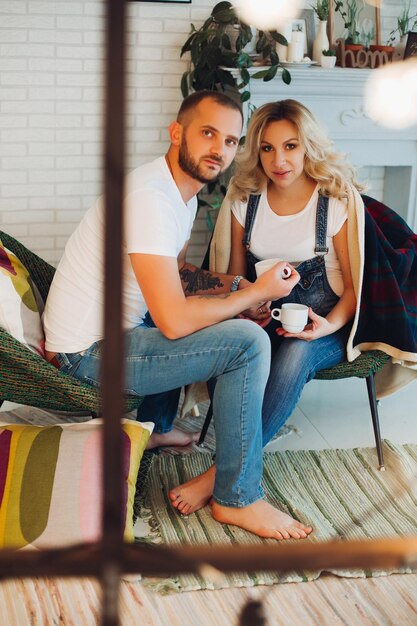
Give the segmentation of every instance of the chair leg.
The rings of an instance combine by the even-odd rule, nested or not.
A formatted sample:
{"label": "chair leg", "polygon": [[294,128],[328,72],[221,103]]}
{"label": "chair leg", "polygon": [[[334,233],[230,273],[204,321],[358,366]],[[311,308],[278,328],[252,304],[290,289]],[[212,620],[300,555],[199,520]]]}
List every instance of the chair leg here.
{"label": "chair leg", "polygon": [[204,440],[213,415],[212,403],[210,403],[206,416],[200,435],[197,445],[201,447],[204,443]]}
{"label": "chair leg", "polygon": [[368,395],[372,418],[375,439],[377,451],[379,466],[379,471],[385,471],[381,437],[378,412],[375,389],[374,376],[372,372],[366,379]]}

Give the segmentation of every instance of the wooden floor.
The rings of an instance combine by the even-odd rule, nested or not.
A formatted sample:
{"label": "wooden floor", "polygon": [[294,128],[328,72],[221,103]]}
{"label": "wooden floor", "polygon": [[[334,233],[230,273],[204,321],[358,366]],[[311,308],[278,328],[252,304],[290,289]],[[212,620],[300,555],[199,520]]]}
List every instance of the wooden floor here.
{"label": "wooden floor", "polygon": [[[122,582],[120,598],[120,626],[232,626],[236,626],[248,601],[261,601],[267,626],[415,626],[417,622],[417,575],[394,576],[369,579],[352,579],[324,576],[314,582],[212,591],[199,591],[166,595],[154,594],[143,588],[140,582]],[[5,626],[95,626],[100,624],[100,587],[94,579],[9,580],[0,584],[0,623]]]}
{"label": "wooden floor", "polygon": [[[341,625],[348,626],[417,626],[417,575],[407,574],[368,579],[353,579],[323,576],[314,582],[239,589],[229,589],[214,591],[200,591],[163,596],[144,589],[140,582],[123,582],[120,603],[123,626],[132,626],[138,624],[154,626],[236,626],[240,614],[248,599],[261,600],[264,606],[268,625],[313,626]],[[339,381],[313,381],[306,386],[298,406],[289,422],[296,428],[294,433],[270,444],[269,450],[370,446],[374,445],[365,381],[352,379]],[[25,580],[4,581],[0,586],[0,624],[15,626],[52,626],[57,624],[67,626],[91,626],[99,624],[99,587],[95,581],[57,579],[49,581]],[[417,382],[382,401],[379,408],[382,436],[400,443],[417,443]],[[11,406],[5,403],[2,410],[10,410]]]}

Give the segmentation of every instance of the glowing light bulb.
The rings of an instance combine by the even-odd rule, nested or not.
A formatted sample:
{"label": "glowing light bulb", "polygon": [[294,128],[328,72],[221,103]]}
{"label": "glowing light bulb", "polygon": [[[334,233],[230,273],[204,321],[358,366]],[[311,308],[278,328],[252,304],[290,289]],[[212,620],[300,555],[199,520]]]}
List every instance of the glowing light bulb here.
{"label": "glowing light bulb", "polygon": [[365,111],[376,123],[392,128],[401,129],[417,124],[417,58],[411,58],[404,61],[387,64],[371,72],[365,88]]}
{"label": "glowing light bulb", "polygon": [[277,30],[289,21],[294,19],[298,16],[302,4],[302,0],[235,0],[233,4],[240,19],[244,22],[261,30]]}

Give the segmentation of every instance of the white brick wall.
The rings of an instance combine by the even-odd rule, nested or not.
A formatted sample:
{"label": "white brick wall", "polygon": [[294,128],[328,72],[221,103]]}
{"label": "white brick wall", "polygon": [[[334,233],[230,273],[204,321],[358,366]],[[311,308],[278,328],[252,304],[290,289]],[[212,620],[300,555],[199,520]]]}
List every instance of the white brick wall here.
{"label": "white brick wall", "polygon": [[[59,261],[66,240],[102,188],[101,164],[103,91],[102,86],[104,0],[0,0],[0,228],[16,236],[52,263]],[[191,4],[128,2],[128,129],[127,164],[130,169],[163,153],[168,145],[167,126],[175,114],[182,99],[179,86],[187,61],[179,58],[180,49],[190,29],[190,23],[199,24],[207,17],[216,0],[192,0]],[[209,238],[203,209],[196,221],[190,249],[190,260],[200,263]],[[392,0],[384,5],[382,21],[383,39],[393,26],[402,0]],[[370,177],[373,195],[382,194],[383,168],[374,168],[361,174]]]}

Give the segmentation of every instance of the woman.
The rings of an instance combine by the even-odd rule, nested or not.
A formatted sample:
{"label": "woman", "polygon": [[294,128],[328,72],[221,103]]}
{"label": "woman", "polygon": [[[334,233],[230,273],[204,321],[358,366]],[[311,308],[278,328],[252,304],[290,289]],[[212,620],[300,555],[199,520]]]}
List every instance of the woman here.
{"label": "woman", "polygon": [[237,160],[237,167],[228,194],[231,204],[231,251],[228,272],[255,280],[256,276],[254,265],[259,260],[278,257],[291,263],[302,277],[288,297],[272,304],[279,307],[283,302],[297,302],[309,306],[309,322],[302,332],[295,334],[285,331],[278,322],[270,318],[269,303],[244,313],[264,325],[272,344],[272,365],[263,405],[263,436],[264,446],[276,434],[294,410],[305,383],[313,378],[317,370],[333,366],[346,359],[346,346],[356,305],[347,245],[347,196],[350,185],[360,190],[353,168],[334,150],[330,141],[309,110],[296,100],[286,100],[263,105],[253,115],[249,124],[244,148]]}

